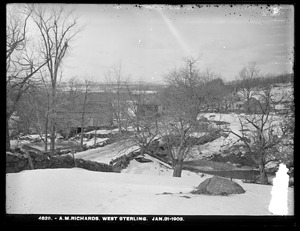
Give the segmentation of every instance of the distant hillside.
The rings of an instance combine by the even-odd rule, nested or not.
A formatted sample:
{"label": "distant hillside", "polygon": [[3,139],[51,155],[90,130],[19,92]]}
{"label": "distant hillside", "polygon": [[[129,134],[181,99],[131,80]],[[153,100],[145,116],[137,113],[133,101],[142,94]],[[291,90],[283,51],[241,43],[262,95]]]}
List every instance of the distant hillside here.
{"label": "distant hillside", "polygon": [[[132,91],[157,92],[166,87],[167,86],[166,84],[162,84],[149,82],[137,82],[131,83],[123,82],[119,84],[115,83],[114,83],[92,82],[94,83],[90,85],[91,91],[96,92],[110,92],[115,91],[118,87],[121,92],[125,92],[129,90]],[[60,87],[65,90],[69,90],[69,86],[68,82],[64,82],[60,84]],[[84,91],[85,89],[85,84],[83,83],[78,83],[76,87],[80,91]]]}
{"label": "distant hillside", "polygon": [[[254,87],[259,87],[267,85],[270,85],[275,86],[279,84],[284,84],[293,83],[294,79],[294,73],[289,73],[285,74],[273,75],[261,77],[256,78],[253,84],[254,84]],[[232,87],[232,89],[237,89],[241,88],[243,81],[241,80],[236,80],[228,82],[224,83],[229,87]]]}

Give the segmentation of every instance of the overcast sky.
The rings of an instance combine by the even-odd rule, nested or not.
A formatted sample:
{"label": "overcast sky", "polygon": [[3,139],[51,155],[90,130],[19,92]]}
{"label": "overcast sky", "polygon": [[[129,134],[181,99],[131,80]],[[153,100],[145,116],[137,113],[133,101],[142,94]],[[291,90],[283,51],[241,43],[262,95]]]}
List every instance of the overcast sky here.
{"label": "overcast sky", "polygon": [[262,73],[274,73],[291,72],[293,67],[294,33],[294,10],[292,6],[284,5],[273,5],[269,6],[263,5],[223,5],[215,6],[205,5],[200,8],[193,5],[187,5],[183,7],[168,5],[143,5],[139,7],[132,5],[77,5],[67,5],[74,9],[80,17],[79,22],[83,29],[72,44],[72,51],[64,62],[64,78],[78,77],[98,81],[105,81],[105,75],[110,67],[122,64],[122,75],[130,76],[131,80],[140,80],[156,82],[161,82],[163,76],[175,67],[183,66],[183,58],[189,56],[197,57],[201,56],[198,67],[203,70],[207,68],[216,73],[221,75],[224,80],[233,80],[241,69],[249,62],[256,61]]}

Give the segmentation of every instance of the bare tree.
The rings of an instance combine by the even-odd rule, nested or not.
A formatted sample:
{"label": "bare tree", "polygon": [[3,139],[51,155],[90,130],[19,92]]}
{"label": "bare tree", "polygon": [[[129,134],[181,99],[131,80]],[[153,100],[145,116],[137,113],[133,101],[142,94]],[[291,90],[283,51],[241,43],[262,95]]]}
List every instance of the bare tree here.
{"label": "bare tree", "polygon": [[[80,83],[78,79],[76,77],[72,77],[67,83],[62,83],[61,86],[60,97],[62,102],[61,107],[57,107],[57,118],[56,117],[57,131],[59,132],[64,136],[69,137],[74,126],[78,126],[79,120],[77,117],[79,105],[80,91],[79,86],[80,88]],[[59,116],[60,118],[59,120],[58,118]]]}
{"label": "bare tree", "polygon": [[[255,62],[250,62],[247,66],[242,69],[239,73],[240,85],[239,83],[240,92],[246,102],[247,104],[252,96],[253,96],[255,87],[256,87],[256,82],[259,76],[258,77],[259,71],[260,71]],[[250,112],[250,110],[247,106],[246,111],[249,112]]]}
{"label": "bare tree", "polygon": [[89,101],[89,95],[91,90],[90,89],[91,81],[85,80],[85,84],[84,86],[85,88],[83,98],[81,113],[81,135],[80,144],[82,147],[83,143],[84,127],[84,125],[86,113],[87,106],[88,106],[90,102]]}
{"label": "bare tree", "polygon": [[23,95],[29,88],[35,82],[33,78],[40,69],[47,64],[48,60],[47,58],[41,61],[31,45],[27,35],[28,25],[28,21],[33,12],[23,5],[7,5],[6,30],[6,93],[7,97],[6,118],[6,150],[10,149],[9,121],[11,117],[16,110]]}
{"label": "bare tree", "polygon": [[44,130],[45,138],[44,143],[45,141],[45,147],[44,149],[45,153],[48,152],[48,136],[49,122],[50,106],[50,87],[46,80],[46,79],[42,71],[40,71],[41,78],[42,84],[43,82],[43,87],[44,91],[46,94],[46,98],[45,103],[46,101],[46,106],[45,115],[44,113],[45,119]]}
{"label": "bare tree", "polygon": [[[22,117],[29,121],[29,127],[39,134],[41,139],[45,143],[44,150],[46,152],[48,152],[48,130],[51,110],[52,110],[50,103],[51,97],[51,87],[48,81],[46,81],[43,73],[39,71],[39,75],[41,80],[39,85],[34,86],[30,87],[24,96],[22,101],[21,106],[18,111]],[[68,130],[63,128],[67,125],[64,121],[71,121],[72,117],[68,113],[68,107],[72,100],[67,95],[63,90],[59,88],[56,94],[56,99],[55,99],[58,103],[55,104],[56,118],[56,122],[58,127],[62,130]],[[73,109],[75,107],[69,107]]]}
{"label": "bare tree", "polygon": [[247,150],[252,158],[257,164],[259,166],[260,174],[258,181],[263,184],[268,184],[268,180],[265,168],[267,162],[283,160],[288,157],[281,151],[282,144],[283,146],[286,141],[288,131],[287,127],[283,126],[284,121],[282,117],[274,113],[274,108],[276,104],[280,103],[280,100],[274,100],[271,93],[271,86],[265,86],[257,95],[258,99],[249,106],[250,114],[239,115],[239,119],[241,128],[240,133],[230,130],[229,132],[237,136],[242,143],[244,148]]}
{"label": "bare tree", "polygon": [[72,12],[66,13],[63,6],[38,5],[33,8],[33,12],[32,17],[34,22],[37,27],[41,37],[40,46],[40,51],[44,58],[48,60],[47,65],[47,69],[49,73],[50,80],[51,86],[51,98],[50,102],[51,108],[50,122],[51,134],[51,144],[50,149],[51,153],[54,153],[55,145],[55,137],[56,129],[55,116],[56,114],[55,109],[57,89],[57,84],[59,76],[59,71],[61,70],[62,64],[63,59],[69,49],[70,44],[73,39],[79,31],[76,27],[78,23],[77,19],[72,17]]}
{"label": "bare tree", "polygon": [[126,101],[126,96],[125,96],[127,94],[126,89],[128,85],[128,78],[123,75],[122,72],[122,64],[120,61],[119,65],[110,68],[110,69],[106,74],[106,78],[108,86],[109,86],[108,91],[109,96],[113,113],[114,117],[116,120],[118,128],[119,133],[121,136],[122,128],[122,117],[124,109],[126,110],[126,108],[124,108],[124,101]]}
{"label": "bare tree", "polygon": [[191,139],[192,133],[198,130],[198,124],[197,117],[200,111],[201,106],[205,101],[205,97],[203,94],[202,87],[206,80],[205,76],[200,73],[196,66],[197,59],[189,58],[185,60],[186,65],[182,69],[173,71],[166,76],[166,80],[169,84],[169,86],[165,91],[162,98],[165,111],[164,129],[163,127],[165,140],[173,165],[174,170],[173,175],[175,177],[180,177],[181,175],[183,163],[184,159],[188,156],[190,150],[195,144],[195,139]]}
{"label": "bare tree", "polygon": [[206,71],[203,75],[205,76],[209,76],[209,78],[207,78],[207,82],[203,85],[202,90],[205,96],[205,104],[208,110],[209,109],[218,112],[223,109],[223,110],[227,110],[229,106],[228,99],[230,91],[225,85],[221,77],[211,72]]}
{"label": "bare tree", "polygon": [[136,145],[140,147],[140,153],[143,154],[147,151],[153,141],[158,138],[159,133],[158,122],[160,118],[160,114],[158,110],[158,106],[157,102],[159,100],[157,95],[148,95],[142,83],[139,83],[137,88],[133,91],[128,84],[126,86],[128,97],[124,105],[123,116],[122,115],[123,123],[123,128],[125,132],[120,139],[125,140],[129,140],[128,144],[132,145]]}
{"label": "bare tree", "polygon": [[45,118],[47,108],[47,104],[43,103],[47,100],[47,95],[46,97],[47,92],[40,86],[36,87],[31,87],[24,95],[22,102],[20,102],[21,107],[19,108],[18,112],[21,117],[23,122],[28,123],[28,127],[29,129],[33,127],[35,131],[39,134],[40,138],[45,142],[44,133],[45,124],[46,120],[46,116]]}

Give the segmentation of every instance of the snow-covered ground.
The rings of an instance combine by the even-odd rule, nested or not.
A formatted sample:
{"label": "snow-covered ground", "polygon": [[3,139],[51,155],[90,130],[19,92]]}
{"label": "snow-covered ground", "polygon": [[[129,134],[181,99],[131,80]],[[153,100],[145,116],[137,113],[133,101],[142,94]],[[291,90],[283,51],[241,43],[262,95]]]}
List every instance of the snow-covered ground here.
{"label": "snow-covered ground", "polygon": [[[169,165],[157,159],[152,157],[147,154],[144,154],[143,157],[147,159],[152,161],[153,162],[149,162],[141,163],[135,160],[135,159],[131,161],[127,167],[127,168],[122,170],[122,173],[140,174],[147,175],[170,176],[172,176],[173,172],[172,167]],[[183,176],[189,176],[195,174],[195,173],[188,171],[183,170]]]}
{"label": "snow-covered ground", "polygon": [[[237,144],[239,139],[238,137],[231,133],[226,137],[221,136],[221,137],[213,141],[200,146],[198,151],[201,151],[202,155],[205,154],[222,153],[222,150],[230,147],[234,144]],[[234,132],[238,134],[241,134],[240,129],[241,131],[241,125],[239,121],[239,115],[235,113],[230,113],[226,114],[222,113],[206,113],[202,115],[208,119],[208,120],[221,121],[229,123],[228,128],[228,130],[232,130]]]}
{"label": "snow-covered ground", "polygon": [[[19,137],[19,139],[14,139],[10,140],[11,148],[14,149],[20,147],[25,144],[30,144],[34,147],[41,150],[41,151],[45,148],[41,145],[36,145],[31,142],[38,141],[36,142],[40,141],[42,145],[42,140],[40,135],[38,134],[29,134]],[[85,145],[88,147],[92,146],[96,143],[97,144],[102,143],[109,139],[110,138],[102,138],[96,137],[96,141],[94,137],[93,138],[87,139],[88,138],[83,138],[83,145]],[[84,133],[86,135],[92,134],[90,135],[92,135],[96,133],[97,135],[101,134],[102,135],[107,135],[114,134],[118,133],[118,129],[107,130],[105,129],[98,129],[100,130],[96,130]],[[80,141],[80,137],[78,135],[77,137],[69,140],[68,142],[72,140],[74,143],[74,145],[79,145]],[[64,137],[58,133],[56,133],[56,141]],[[44,139],[45,135],[45,134],[41,135]],[[50,144],[50,139],[49,137],[48,144]],[[59,144],[56,145],[59,146]],[[50,133],[49,136],[50,138]],[[59,141],[62,142],[64,141]]]}
{"label": "snow-covered ground", "polygon": [[[191,159],[200,159],[204,157],[208,157],[216,153],[220,154],[224,154],[224,150],[228,149],[234,145],[243,144],[243,142],[238,140],[240,139],[232,133],[227,133],[228,135],[227,137],[223,136],[211,142],[209,142],[203,145],[198,145],[193,148],[190,153]],[[210,121],[214,121],[225,122],[229,123],[226,130],[230,130],[236,134],[241,135],[241,131],[242,127],[239,119],[243,120],[243,114],[229,113],[201,113],[198,117],[202,116],[206,118]],[[279,116],[272,115],[272,129],[276,131],[279,124],[282,120]],[[252,126],[247,126],[247,124],[243,124],[245,130],[245,128],[253,131],[254,127]]]}
{"label": "snow-covered ground", "polygon": [[[113,173],[95,172],[77,168],[69,169],[52,169],[28,170],[17,173],[6,174],[6,213],[12,214],[112,214],[177,215],[272,215],[269,208],[272,186],[252,184],[245,184],[240,181],[236,181],[245,189],[246,193],[227,196],[219,196],[197,195],[189,193],[209,176],[202,177],[197,174],[185,171],[180,179],[171,177],[171,172],[160,166],[163,171],[159,171],[157,164],[132,162],[122,173]],[[288,188],[288,214],[293,216],[293,190]]]}
{"label": "snow-covered ground", "polygon": [[85,147],[90,147],[96,144],[102,143],[108,140],[110,138],[97,138],[96,136],[96,139],[94,138],[87,140],[89,139],[84,139],[83,144],[87,146]]}
{"label": "snow-covered ground", "polygon": [[[273,86],[271,89],[271,95],[272,99],[274,102],[283,101],[288,101],[293,100],[294,87],[293,86],[291,83],[286,83],[288,84],[275,84],[278,86]],[[261,88],[256,88],[252,93],[251,97],[258,99],[259,99],[259,95],[264,95],[263,89]],[[243,99],[244,97],[240,90],[239,92],[236,93]]]}
{"label": "snow-covered ground", "polygon": [[[23,138],[23,141],[22,139],[16,140],[10,140],[11,148],[13,149],[20,148],[25,144],[29,145],[33,147],[42,151],[44,150],[44,144],[40,139],[38,144],[36,143],[32,143],[32,137],[36,137],[36,135],[27,135],[28,139]],[[96,139],[94,138],[89,139],[85,138],[83,138],[83,145],[86,145],[86,147],[90,147],[95,145],[96,144],[103,143],[109,139],[110,138],[100,138],[96,137]],[[67,145],[60,145],[64,143],[73,143],[73,145],[80,145],[80,141],[79,139],[77,140],[59,141],[56,143],[56,147],[60,147],[60,146],[64,147]],[[50,145],[50,141],[49,140],[48,145]],[[36,138],[36,139],[37,140],[39,137]]]}
{"label": "snow-covered ground", "polygon": [[118,129],[107,130],[105,129],[101,129],[97,130],[95,132],[95,130],[84,133],[85,134],[96,134],[94,133],[99,134],[105,135],[110,134],[116,134],[118,133]]}

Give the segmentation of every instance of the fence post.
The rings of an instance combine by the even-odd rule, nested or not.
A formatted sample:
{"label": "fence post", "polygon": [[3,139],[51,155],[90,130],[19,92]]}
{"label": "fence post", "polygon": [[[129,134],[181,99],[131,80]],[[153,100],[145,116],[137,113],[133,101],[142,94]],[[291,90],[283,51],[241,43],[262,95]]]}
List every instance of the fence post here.
{"label": "fence post", "polygon": [[253,182],[256,183],[256,179],[255,172],[253,166],[252,167],[252,171],[253,175],[252,173],[253,178]]}
{"label": "fence post", "polygon": [[35,169],[34,168],[34,165],[30,154],[28,150],[26,148],[25,150],[28,160],[29,165],[31,170]]}

